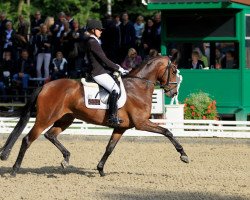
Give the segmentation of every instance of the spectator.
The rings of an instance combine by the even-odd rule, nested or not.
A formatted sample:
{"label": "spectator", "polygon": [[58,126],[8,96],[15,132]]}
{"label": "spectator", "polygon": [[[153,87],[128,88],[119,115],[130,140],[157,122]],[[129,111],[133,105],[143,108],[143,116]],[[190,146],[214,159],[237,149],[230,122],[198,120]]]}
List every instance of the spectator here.
{"label": "spectator", "polygon": [[215,53],[215,67],[216,69],[220,69],[222,68],[221,64],[222,66],[222,62],[223,56],[220,50],[221,49],[216,48]]}
{"label": "spectator", "polygon": [[11,86],[11,79],[12,79],[11,77],[13,76],[13,72],[15,68],[15,63],[13,59],[12,60],[11,52],[6,51],[3,55],[3,59],[1,63],[0,62],[0,67],[2,70],[3,74],[3,78],[2,78],[4,83],[6,87],[7,88]]}
{"label": "spectator", "polygon": [[114,62],[118,62],[117,55],[118,57],[119,43],[119,26],[116,26],[115,21],[116,20],[108,19],[107,19],[105,24],[106,26],[102,33],[101,38],[102,43],[102,47],[107,57]]}
{"label": "spectator", "polygon": [[43,20],[41,18],[41,13],[40,11],[36,11],[34,15],[34,18],[31,22],[31,33],[33,36],[37,34],[37,32],[38,34],[40,30],[40,26],[43,22]]}
{"label": "spectator", "polygon": [[156,34],[155,37],[155,47],[158,52],[159,52],[162,50],[160,49],[161,45],[161,13],[156,13],[154,17],[154,30],[156,31],[155,34]]}
{"label": "spectator", "polygon": [[[61,48],[64,55],[66,55],[66,57],[68,57],[69,51],[69,35],[72,29],[71,30],[69,22],[65,19],[64,21],[63,19],[64,29],[64,30],[61,35]],[[74,23],[73,21],[73,25],[74,27]]]}
{"label": "spectator", "polygon": [[198,51],[193,51],[192,54],[192,60],[189,65],[188,68],[193,69],[201,69],[205,68],[205,66],[203,62],[202,60],[201,62],[200,58],[199,60],[200,56]]}
{"label": "spectator", "polygon": [[72,31],[73,27],[74,19],[71,15],[72,14],[68,12],[68,13],[65,14],[65,17],[69,24],[69,27]]}
{"label": "spectator", "polygon": [[116,63],[119,63],[120,61],[120,55],[119,53],[121,45],[121,38],[120,23],[121,25],[120,17],[119,15],[115,15],[113,20],[109,20],[107,24],[107,28],[103,30],[102,37],[101,35],[102,45],[103,49],[105,53],[109,59]]}
{"label": "spectator", "polygon": [[65,29],[64,22],[66,20],[65,18],[65,14],[64,12],[60,12],[58,15],[58,20],[56,20],[55,24],[53,26],[52,31],[54,47],[54,52],[60,51],[62,50],[61,47],[61,39],[64,29]]}
{"label": "spectator", "polygon": [[4,76],[2,67],[0,65],[0,100],[2,101],[6,101],[6,93],[4,81]]}
{"label": "spectator", "polygon": [[6,13],[5,12],[1,12],[0,15],[0,34],[2,34],[6,29],[6,23],[9,21],[6,17]]}
{"label": "spectator", "polygon": [[116,26],[119,27],[121,23],[120,19],[120,15],[116,14],[115,16],[114,14],[114,21]]}
{"label": "spectator", "polygon": [[67,61],[63,56],[62,51],[61,53],[60,51],[56,53],[56,57],[52,60],[51,72],[52,70],[51,76],[51,80],[54,80],[67,77]]}
{"label": "spectator", "polygon": [[8,101],[7,100],[6,93],[6,88],[10,87],[11,85],[11,72],[14,66],[14,62],[11,58],[11,52],[6,52],[8,51],[4,52],[3,53],[3,58],[0,63],[0,100],[4,102]]}
{"label": "spectator", "polygon": [[135,49],[134,48],[130,48],[128,51],[128,54],[124,61],[122,63],[122,67],[127,70],[130,71],[135,68],[139,66],[141,64],[142,60],[141,56],[137,55],[137,53]]}
{"label": "spectator", "polygon": [[29,26],[29,22],[25,20],[23,15],[19,15],[18,19],[19,23],[18,21],[18,27],[16,36],[17,38],[18,44],[17,44],[19,49],[27,49],[28,47],[28,36]]}
{"label": "spectator", "polygon": [[234,51],[230,50],[228,51],[227,51],[225,56],[222,60],[222,68],[227,69],[237,69],[238,67],[235,57]]}
{"label": "spectator", "polygon": [[6,27],[6,23],[9,21],[6,17],[6,13],[4,12],[0,12],[0,62],[2,59],[3,52],[4,40],[3,42],[2,37],[5,33]]}
{"label": "spectator", "polygon": [[17,60],[17,46],[16,31],[13,29],[12,22],[8,21],[6,24],[6,29],[1,36],[1,40],[3,45],[3,51],[10,51],[12,54],[12,58],[15,60]]}
{"label": "spectator", "polygon": [[29,55],[27,50],[22,50],[21,55],[21,56],[18,60],[17,65],[17,69],[16,67],[15,72],[13,77],[13,81],[17,82],[20,81],[22,82],[22,87],[25,91],[28,87],[28,84],[30,76],[34,68],[33,60],[29,59]]}
{"label": "spectator", "polygon": [[195,52],[196,50],[199,54],[199,60],[203,61],[205,68],[208,68],[208,58],[204,55],[199,47],[195,47],[194,50]]}
{"label": "spectator", "polygon": [[136,42],[135,40],[136,49],[139,54],[140,55],[142,56],[143,55],[142,48],[142,35],[145,27],[144,20],[143,16],[139,15],[136,20],[136,23],[134,24],[135,32]]}
{"label": "spectator", "polygon": [[82,50],[83,48],[80,46],[82,41],[84,37],[84,35],[81,29],[80,29],[78,21],[74,21],[73,26],[73,30],[70,31],[68,35],[68,51],[70,52],[67,52],[68,57],[69,69],[70,77],[75,78],[79,77],[81,75],[82,71],[83,64],[84,60],[83,61],[84,56]]}
{"label": "spectator", "polygon": [[148,56],[146,56],[144,60],[146,61],[159,55],[158,51],[155,49],[150,49]]}
{"label": "spectator", "polygon": [[151,49],[155,49],[155,43],[156,33],[153,21],[150,19],[149,18],[145,27],[145,29],[142,36],[142,42],[144,50],[144,55],[148,55],[150,50]]}
{"label": "spectator", "polygon": [[48,16],[48,18],[47,16],[44,22],[44,23],[47,27],[47,28],[51,35],[52,35],[52,28],[55,22],[54,17]]}
{"label": "spectator", "polygon": [[52,40],[50,32],[48,30],[46,25],[45,24],[41,24],[40,31],[41,32],[37,35],[35,44],[36,44],[38,50],[36,51],[38,52],[37,59],[36,69],[37,71],[37,77],[39,78],[43,77],[42,76],[41,68],[44,61],[44,76],[45,78],[49,78],[49,68],[51,56],[51,44]]}
{"label": "spectator", "polygon": [[120,25],[120,33],[121,43],[120,50],[120,59],[122,62],[126,56],[129,49],[135,46],[135,30],[133,25],[129,20],[128,12],[127,14],[126,12],[122,14],[122,23]]}

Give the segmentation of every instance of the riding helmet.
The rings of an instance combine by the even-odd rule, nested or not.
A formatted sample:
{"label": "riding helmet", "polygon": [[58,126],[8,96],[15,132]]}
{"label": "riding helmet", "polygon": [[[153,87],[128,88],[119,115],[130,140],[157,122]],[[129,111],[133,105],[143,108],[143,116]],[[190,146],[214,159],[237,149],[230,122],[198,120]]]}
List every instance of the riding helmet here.
{"label": "riding helmet", "polygon": [[89,19],[87,22],[86,29],[87,27],[87,30],[97,29],[102,30],[103,29],[102,22],[99,20],[93,19]]}

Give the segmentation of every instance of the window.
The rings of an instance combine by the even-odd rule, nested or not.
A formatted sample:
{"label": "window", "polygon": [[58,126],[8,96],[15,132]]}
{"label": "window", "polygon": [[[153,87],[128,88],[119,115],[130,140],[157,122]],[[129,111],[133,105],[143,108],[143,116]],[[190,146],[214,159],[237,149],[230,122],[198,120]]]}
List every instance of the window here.
{"label": "window", "polygon": [[[171,58],[172,53],[179,51],[179,57],[178,67],[185,69],[239,69],[239,44],[235,42],[195,42],[191,43],[183,42],[179,42],[177,43],[170,43],[167,45],[168,50],[168,54]],[[197,60],[197,56],[199,61],[198,66],[196,65],[197,61],[193,62],[193,60]],[[195,57],[194,53],[196,55],[196,59]],[[250,39],[249,42],[250,45]]]}

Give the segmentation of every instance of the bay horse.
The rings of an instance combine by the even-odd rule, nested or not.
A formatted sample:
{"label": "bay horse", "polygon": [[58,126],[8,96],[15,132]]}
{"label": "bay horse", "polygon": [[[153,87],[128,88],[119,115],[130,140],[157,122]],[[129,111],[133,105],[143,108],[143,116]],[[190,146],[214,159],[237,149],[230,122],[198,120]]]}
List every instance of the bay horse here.
{"label": "bay horse", "polygon": [[[29,121],[31,110],[36,106],[37,111],[35,124],[27,135],[23,138],[19,153],[11,174],[15,176],[20,167],[26,151],[30,146],[46,128],[51,127],[45,134],[45,137],[59,149],[63,155],[64,159],[61,164],[63,168],[67,167],[69,163],[70,153],[60,142],[57,138],[58,135],[72,124],[75,118],[82,120],[88,123],[107,126],[108,117],[107,110],[99,109],[90,109],[85,106],[84,97],[84,89],[80,81],[67,79],[60,79],[48,83],[41,87],[36,89],[29,100],[24,107],[20,117],[19,121],[8,138],[5,144],[0,150],[1,154],[0,156],[1,160],[7,160],[11,150],[16,141]],[[153,132],[166,136],[171,142],[179,153],[181,161],[188,163],[188,157],[181,145],[169,130],[154,123],[149,120],[151,114],[152,96],[155,86],[159,82],[160,86],[164,89],[166,95],[172,97],[177,93],[176,86],[176,74],[177,70],[175,64],[172,63],[168,57],[159,56],[148,61],[130,72],[127,76],[123,77],[123,80],[127,94],[127,100],[124,106],[118,110],[118,115],[123,121],[119,127],[114,128],[113,132],[107,146],[104,154],[97,166],[100,176],[104,176],[104,166],[108,158],[114,149],[118,141],[126,130],[134,127],[139,130]]]}

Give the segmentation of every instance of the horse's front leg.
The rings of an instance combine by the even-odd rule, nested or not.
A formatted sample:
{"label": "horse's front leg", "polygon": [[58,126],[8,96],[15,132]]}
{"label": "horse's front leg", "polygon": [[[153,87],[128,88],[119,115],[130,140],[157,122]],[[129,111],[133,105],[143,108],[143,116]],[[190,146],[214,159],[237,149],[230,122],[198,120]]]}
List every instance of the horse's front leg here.
{"label": "horse's front leg", "polygon": [[186,162],[184,163],[189,163],[189,160],[187,155],[184,150],[182,146],[179,142],[168,129],[161,127],[154,123],[148,120],[144,122],[139,124],[139,125],[135,128],[140,130],[147,131],[157,133],[158,133],[165,136],[169,139],[176,149],[181,155],[180,157],[181,161]]}
{"label": "horse's front leg", "polygon": [[106,148],[106,150],[103,156],[97,166],[97,170],[99,171],[100,176],[105,176],[105,174],[103,170],[105,164],[108,158],[114,149],[116,145],[125,131],[127,129],[120,129],[116,128],[118,129],[114,129],[112,135]]}

